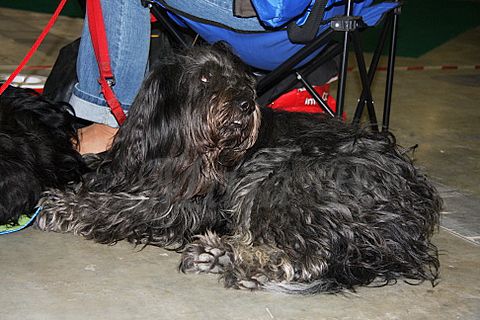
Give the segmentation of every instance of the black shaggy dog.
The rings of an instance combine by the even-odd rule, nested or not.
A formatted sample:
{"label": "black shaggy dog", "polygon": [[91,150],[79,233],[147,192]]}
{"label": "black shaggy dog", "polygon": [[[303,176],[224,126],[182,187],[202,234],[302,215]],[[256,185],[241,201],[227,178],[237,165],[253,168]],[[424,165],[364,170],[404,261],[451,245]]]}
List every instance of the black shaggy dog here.
{"label": "black shaggy dog", "polygon": [[261,111],[255,104],[254,80],[234,57],[216,49],[198,48],[164,62],[149,75],[106,157],[96,160],[97,173],[86,176],[81,190],[66,192],[51,190],[41,202],[44,209],[36,222],[40,229],[79,234],[102,243],[113,243],[126,239],[137,244],[150,244],[183,251],[180,269],[185,272],[202,272],[221,273],[227,287],[299,293],[335,292],[361,285],[390,283],[399,278],[435,281],[439,265],[436,248],[429,241],[438,221],[441,201],[434,187],[397,146],[392,136],[380,135],[319,116]]}
{"label": "black shaggy dog", "polygon": [[31,214],[40,197],[42,192],[49,188],[64,188],[70,180],[78,182],[85,167],[82,158],[75,150],[72,144],[76,139],[73,119],[69,105],[58,103],[54,103],[32,91],[10,87],[0,97],[0,225],[5,224],[15,225],[22,214]]}

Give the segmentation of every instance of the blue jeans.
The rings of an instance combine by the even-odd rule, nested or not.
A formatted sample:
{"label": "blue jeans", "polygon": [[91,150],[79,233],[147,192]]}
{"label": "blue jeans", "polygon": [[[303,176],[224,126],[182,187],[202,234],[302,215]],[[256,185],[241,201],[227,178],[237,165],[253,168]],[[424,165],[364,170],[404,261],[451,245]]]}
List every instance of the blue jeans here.
{"label": "blue jeans", "polygon": [[240,18],[233,16],[233,0],[165,0],[165,3],[169,6],[190,15],[215,22],[237,30],[250,31],[265,31],[265,29],[256,17],[248,18]]}
{"label": "blue jeans", "polygon": [[[107,36],[111,65],[116,81],[113,89],[123,109],[127,112],[135,97],[143,81],[147,69],[150,38],[150,19],[149,10],[143,7],[140,0],[101,0]],[[87,19],[85,19],[83,32],[77,60],[77,70],[78,82],[75,86],[70,101],[78,117],[95,122],[106,124],[112,127],[117,127],[118,125],[103,97],[98,80],[99,76],[98,67],[91,42]]]}
{"label": "blue jeans", "polygon": [[[116,82],[113,89],[125,112],[127,112],[141,86],[147,69],[150,37],[150,19],[149,10],[143,7],[140,0],[101,0],[102,8],[106,29],[111,63]],[[77,117],[113,127],[119,127],[103,97],[98,81],[99,76],[98,67],[91,42],[87,20],[85,20],[77,63],[78,83],[74,86],[73,94],[69,102],[74,107]],[[247,30],[263,30],[255,17],[247,19],[233,17],[232,0],[167,0],[169,5],[183,12],[221,23],[236,29]]]}

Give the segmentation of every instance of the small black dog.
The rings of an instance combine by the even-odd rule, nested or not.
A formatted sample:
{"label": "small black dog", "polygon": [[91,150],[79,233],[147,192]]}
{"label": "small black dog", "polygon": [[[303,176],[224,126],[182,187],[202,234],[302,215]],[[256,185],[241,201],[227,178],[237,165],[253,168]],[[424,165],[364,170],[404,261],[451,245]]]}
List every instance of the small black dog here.
{"label": "small black dog", "polygon": [[165,61],[149,75],[129,112],[129,117],[116,136],[111,150],[97,164],[97,173],[87,175],[80,192],[51,190],[41,202],[44,208],[36,222],[40,229],[79,234],[102,243],[112,243],[123,240],[183,250],[181,271],[222,273],[227,287],[269,290],[294,293],[334,292],[372,283],[389,283],[399,278],[435,281],[439,267],[437,251],[429,240],[438,222],[441,200],[433,186],[395,143],[393,137],[374,133],[319,116],[261,111],[255,104],[254,80],[236,58],[225,52],[209,48],[198,48]]}
{"label": "small black dog", "polygon": [[0,224],[9,224],[14,225],[22,214],[31,214],[41,195],[47,188],[63,188],[70,181],[80,181],[81,174],[86,170],[82,157],[75,150],[73,144],[77,139],[74,126],[74,119],[71,108],[66,104],[54,103],[30,90],[10,87],[0,96]]}

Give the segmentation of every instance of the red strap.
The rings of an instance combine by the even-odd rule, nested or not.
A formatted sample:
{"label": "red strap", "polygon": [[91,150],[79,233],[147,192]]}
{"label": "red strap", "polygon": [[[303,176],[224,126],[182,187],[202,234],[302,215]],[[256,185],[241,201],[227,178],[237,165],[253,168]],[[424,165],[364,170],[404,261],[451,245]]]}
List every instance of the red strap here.
{"label": "red strap", "polygon": [[122,125],[125,120],[126,120],[126,116],[121,106],[112,89],[108,83],[104,78],[100,78],[99,81],[102,88],[102,91],[106,101],[119,125]]}
{"label": "red strap", "polygon": [[35,42],[27,54],[24,58],[19,65],[6,81],[0,88],[0,95],[2,94],[20,72],[23,68],[28,62],[35,52],[56,21],[66,2],[66,0],[61,0],[61,1],[47,24],[40,35]]}
{"label": "red strap", "polygon": [[114,76],[111,67],[108,49],[108,44],[103,17],[100,0],[87,0],[87,12],[89,28],[91,39],[99,69],[100,76],[99,81],[106,101],[119,125],[123,124],[126,118],[125,114],[111,87],[111,84],[114,80]]}

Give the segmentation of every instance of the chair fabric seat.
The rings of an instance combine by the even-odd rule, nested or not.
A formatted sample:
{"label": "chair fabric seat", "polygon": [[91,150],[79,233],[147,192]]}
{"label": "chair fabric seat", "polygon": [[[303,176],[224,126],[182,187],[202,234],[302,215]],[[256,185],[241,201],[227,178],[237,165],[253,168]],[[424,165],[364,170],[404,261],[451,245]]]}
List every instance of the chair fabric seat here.
{"label": "chair fabric seat", "polygon": [[[227,42],[232,48],[235,54],[239,56],[245,63],[255,68],[270,71],[277,67],[306,45],[300,44],[294,44],[289,40],[286,28],[275,30],[264,28],[259,20],[258,24],[262,31],[242,30],[234,30],[227,26],[217,22],[196,17],[168,5],[168,0],[157,0],[160,4],[170,11],[174,20],[178,23],[190,28],[200,35],[203,39],[212,44],[216,42],[223,41]],[[353,9],[353,15],[362,17],[363,22],[369,26],[375,26],[381,19],[383,15],[399,5],[399,2],[389,2],[373,3],[373,0],[365,0],[360,2],[355,2]],[[330,0],[327,4],[325,11],[323,20],[328,20],[334,17],[344,15],[345,11],[344,5],[339,5],[342,0]],[[328,23],[320,26],[318,34],[325,32],[329,27]],[[323,46],[310,56],[310,58],[322,51]],[[302,64],[308,62],[309,57],[302,62]]]}

